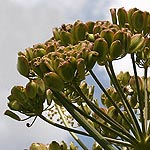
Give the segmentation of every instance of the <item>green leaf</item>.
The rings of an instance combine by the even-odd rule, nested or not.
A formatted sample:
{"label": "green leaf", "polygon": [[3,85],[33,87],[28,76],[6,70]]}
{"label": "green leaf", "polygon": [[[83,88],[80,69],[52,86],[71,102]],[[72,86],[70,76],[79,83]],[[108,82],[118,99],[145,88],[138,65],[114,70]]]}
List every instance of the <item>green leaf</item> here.
{"label": "green leaf", "polygon": [[22,120],[20,118],[20,117],[11,111],[10,110],[6,110],[4,114],[18,121]]}

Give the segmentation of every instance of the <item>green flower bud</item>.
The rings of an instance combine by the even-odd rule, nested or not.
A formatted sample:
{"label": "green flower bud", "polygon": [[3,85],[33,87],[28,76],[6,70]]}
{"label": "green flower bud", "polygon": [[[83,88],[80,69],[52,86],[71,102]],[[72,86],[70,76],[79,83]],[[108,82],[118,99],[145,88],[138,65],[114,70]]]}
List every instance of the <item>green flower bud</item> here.
{"label": "green flower bud", "polygon": [[[130,81],[129,79],[129,84],[134,91],[137,91],[137,88],[136,83],[135,76],[131,76]],[[138,77],[139,90],[142,90],[143,88],[143,84],[142,79],[138,76]]]}
{"label": "green flower bud", "polygon": [[85,36],[87,31],[87,27],[84,23],[80,22],[76,25],[75,26],[75,30],[74,28],[75,32],[74,30],[75,34],[75,37],[76,41],[81,41],[85,40]]}
{"label": "green flower bud", "polygon": [[37,84],[32,80],[27,84],[25,90],[26,88],[26,91],[28,98],[32,99],[36,97],[37,91]]}
{"label": "green flower bud", "polygon": [[114,106],[110,106],[108,109],[108,113],[107,111],[108,116],[114,119],[118,118],[117,117],[117,113],[118,115],[116,108]]}
{"label": "green flower bud", "polygon": [[20,117],[11,111],[10,110],[6,110],[4,114],[12,118],[13,119],[17,120],[18,121],[22,120],[20,118]]}
{"label": "green flower bud", "polygon": [[19,105],[18,101],[14,100],[15,101],[11,101],[8,103],[8,107],[12,110],[19,111],[21,110],[20,103]]}
{"label": "green flower bud", "polygon": [[65,31],[61,31],[60,33],[60,37],[61,43],[63,46],[68,46],[69,44],[73,44],[72,36],[71,33]]}
{"label": "green flower bud", "polygon": [[147,22],[144,20],[148,19],[145,17],[147,17],[146,12],[143,12],[139,10],[138,10],[134,12],[131,19],[132,19],[132,23],[135,30],[139,32],[138,33],[142,31],[146,25],[145,23]]}
{"label": "green flower bud", "polygon": [[[52,60],[46,57],[45,59],[44,57],[44,62],[47,67],[50,71],[54,71],[54,70],[53,66],[54,68]],[[56,59],[57,59],[57,58],[56,57]]]}
{"label": "green flower bud", "polygon": [[117,21],[116,10],[117,9],[114,8],[110,9],[112,21],[113,24],[117,24]]}
{"label": "green flower bud", "polygon": [[128,22],[128,20],[127,13],[125,9],[122,7],[123,8],[119,8],[117,13],[118,17],[119,25],[120,27],[124,27],[126,25],[124,24]]}
{"label": "green flower bud", "polygon": [[74,68],[72,64],[70,63],[72,62],[65,61],[63,62],[58,66],[57,71],[57,72],[62,79],[66,82],[71,82],[74,78],[76,68]]}
{"label": "green flower bud", "polygon": [[87,70],[91,70],[94,66],[98,58],[99,54],[98,52],[94,51],[90,51],[88,55],[87,62],[86,66]]}
{"label": "green flower bud", "polygon": [[132,36],[131,39],[131,43],[128,51],[126,52],[130,53],[133,53],[138,51],[142,51],[145,46],[145,41],[144,37],[140,34],[136,34]]}
{"label": "green flower bud", "polygon": [[59,143],[58,143],[55,141],[53,141],[49,146],[49,150],[60,150],[60,146]]}
{"label": "green flower bud", "polygon": [[14,100],[16,100],[20,102],[27,101],[27,97],[25,89],[23,86],[14,86],[11,90],[11,94]]}
{"label": "green flower bud", "polygon": [[32,69],[38,76],[43,77],[43,73],[40,68],[41,58],[40,57],[36,57],[38,58],[34,58],[31,62],[31,65]]}
{"label": "green flower bud", "polygon": [[26,52],[26,56],[29,62],[30,61],[33,59],[33,53],[34,49],[32,48],[28,48],[24,51]]}
{"label": "green flower bud", "polygon": [[18,56],[17,68],[20,74],[26,77],[30,76],[29,75],[29,64],[27,58],[25,56],[21,55],[22,56]]}
{"label": "green flower bud", "polygon": [[95,39],[94,34],[89,34],[87,31],[86,36],[86,40],[91,41],[89,42],[94,42]]}
{"label": "green flower bud", "polygon": [[113,40],[114,32],[109,29],[104,29],[106,30],[102,30],[100,34],[100,37],[103,38],[107,41],[108,45],[108,48],[110,46]]}
{"label": "green flower bud", "polygon": [[134,12],[138,10],[137,8],[133,8],[131,9],[127,12],[127,13],[129,25],[132,31],[133,29],[134,31],[134,27],[132,21],[132,16]]}
{"label": "green flower bud", "polygon": [[126,51],[128,50],[131,42],[131,34],[120,30],[114,34],[114,41],[117,40],[119,40],[121,43],[123,50]]}
{"label": "green flower bud", "polygon": [[58,28],[54,28],[53,31],[53,35],[54,37],[57,41],[60,40],[60,32]]}
{"label": "green flower bud", "polygon": [[137,95],[135,94],[133,94],[130,99],[129,103],[132,108],[134,108],[137,104]]}
{"label": "green flower bud", "polygon": [[77,77],[80,81],[85,79],[85,64],[84,59],[80,58],[78,59],[77,60]]}
{"label": "green flower bud", "polygon": [[58,92],[62,90],[64,87],[64,83],[62,79],[59,77],[61,76],[59,76],[54,72],[48,72],[50,73],[46,73],[44,76],[44,81],[47,87],[51,89],[51,90],[58,91]]}
{"label": "green flower bud", "polygon": [[43,74],[47,73],[51,71],[46,64],[46,60],[45,59],[47,58],[42,58],[40,63],[39,66],[40,69]]}
{"label": "green flower bud", "polygon": [[70,144],[70,150],[77,150],[78,149],[77,145],[76,147],[72,141]]}
{"label": "green flower bud", "polygon": [[48,150],[46,146],[44,144],[40,143],[32,143],[31,147],[30,145],[30,150]]}
{"label": "green flower bud", "polygon": [[34,50],[33,53],[33,57],[35,58],[39,57],[43,57],[46,53],[46,50],[42,48],[38,48]]}
{"label": "green flower bud", "polygon": [[89,34],[93,34],[93,28],[95,24],[95,22],[90,21],[86,22],[85,26],[86,25],[87,26],[87,30]]}
{"label": "green flower bud", "polygon": [[46,97],[48,106],[49,104],[50,106],[52,101],[53,95],[53,94],[51,90],[49,88],[46,92]]}
{"label": "green flower bud", "polygon": [[110,47],[110,59],[112,60],[118,58],[123,52],[121,42],[118,40],[117,40],[113,42]]}
{"label": "green flower bud", "polygon": [[98,60],[101,61],[105,60],[106,58],[106,56],[108,52],[108,45],[105,39],[103,38],[100,38],[96,39],[94,43],[94,47],[93,50],[98,52],[99,53]]}

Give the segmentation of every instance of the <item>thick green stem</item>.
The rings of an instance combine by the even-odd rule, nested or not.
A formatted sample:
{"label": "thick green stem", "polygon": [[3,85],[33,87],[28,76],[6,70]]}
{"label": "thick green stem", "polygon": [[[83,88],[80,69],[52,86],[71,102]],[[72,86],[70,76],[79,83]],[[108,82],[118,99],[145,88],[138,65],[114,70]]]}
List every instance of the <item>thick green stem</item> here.
{"label": "thick green stem", "polygon": [[125,120],[128,125],[129,127],[130,125],[130,128],[134,135],[137,136],[137,134],[135,130],[129,121],[124,115],[120,109],[117,105],[113,100],[111,97],[100,82],[92,70],[90,70],[91,75],[97,84],[101,89],[110,101],[115,108],[117,109],[118,113],[120,113],[120,114],[124,120]]}
{"label": "thick green stem", "polygon": [[[70,128],[68,123],[64,116],[64,115],[59,105],[55,104],[56,107],[61,118],[63,122],[66,127]],[[88,150],[88,149],[84,144],[78,137],[74,132],[70,132],[69,130],[69,132],[72,136],[77,142],[84,150]]]}
{"label": "thick green stem", "polygon": [[46,122],[52,125],[61,129],[66,130],[70,132],[72,132],[86,136],[90,136],[90,135],[82,131],[77,130],[63,126],[52,121],[48,119],[44,116],[42,114],[38,116],[40,117],[40,118]]}
{"label": "thick green stem", "polygon": [[120,133],[118,130],[111,128],[103,123],[102,123],[98,120],[97,120],[86,113],[74,105],[68,100],[68,104],[70,105],[77,111],[86,118],[87,118],[101,126],[102,128],[107,130],[111,132],[112,133],[117,134],[121,138],[133,144],[136,143],[137,143],[137,142],[134,137],[131,136],[130,133],[125,132],[127,133],[121,132],[123,130],[120,130]]}
{"label": "thick green stem", "polygon": [[142,125],[142,130],[145,135],[146,128],[144,127],[146,127],[144,119],[143,110],[142,104],[141,93],[139,86],[139,83],[138,78],[137,71],[135,63],[134,54],[131,54],[132,64],[133,64],[133,68],[135,79],[136,84],[137,92],[139,103],[140,117]]}
{"label": "thick green stem", "polygon": [[144,112],[145,118],[144,116],[145,124],[145,131],[147,134],[148,127],[148,123],[147,125],[148,119],[148,102],[149,100],[148,95],[148,91],[147,86],[148,88],[147,79],[147,75],[148,69],[147,66],[144,70],[144,92],[145,106]]}
{"label": "thick green stem", "polygon": [[100,117],[114,127],[114,129],[118,130],[119,131],[124,134],[130,138],[132,142],[130,142],[136,144],[138,143],[136,139],[128,133],[128,131],[116,121],[115,120],[111,118],[94,104],[89,100],[88,100],[84,94],[82,92],[80,88],[80,87],[75,84],[74,85],[75,87],[79,93],[79,94],[85,101],[92,110]]}
{"label": "thick green stem", "polygon": [[68,111],[76,120],[93,138],[106,150],[115,150],[115,148],[100,134],[86,119],[78,112],[72,107],[69,105],[67,99],[61,94],[57,92],[53,91],[54,96],[58,98],[62,104]]}
{"label": "thick green stem", "polygon": [[113,67],[112,62],[109,62],[109,66],[108,64],[106,65],[105,66],[107,71],[114,86],[120,96],[121,99],[125,109],[126,109],[127,112],[129,116],[136,131],[139,135],[138,138],[142,137],[142,133],[138,122],[136,117],[129,103],[126,98],[126,96],[125,96],[123,91],[120,85],[121,84],[119,84],[114,71]]}

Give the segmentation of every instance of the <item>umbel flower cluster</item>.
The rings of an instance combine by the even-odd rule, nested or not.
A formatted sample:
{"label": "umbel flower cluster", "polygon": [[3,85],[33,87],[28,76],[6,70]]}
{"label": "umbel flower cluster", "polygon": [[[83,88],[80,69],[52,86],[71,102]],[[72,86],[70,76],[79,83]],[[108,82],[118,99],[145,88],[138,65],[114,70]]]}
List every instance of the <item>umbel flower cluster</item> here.
{"label": "umbel flower cluster", "polygon": [[[72,24],[63,24],[61,27],[53,29],[53,35],[49,40],[44,43],[37,44],[18,53],[18,59],[17,68],[20,74],[29,80],[25,87],[21,86],[15,86],[11,89],[11,93],[8,99],[8,106],[11,110],[6,110],[5,114],[19,121],[23,121],[28,119],[34,117],[34,121],[31,124],[27,123],[29,127],[33,124],[37,117],[39,117],[50,124],[69,131],[74,138],[83,149],[89,149],[75,134],[80,134],[94,138],[93,150],[99,149],[112,150],[118,149],[141,150],[146,150],[150,145],[150,127],[149,123],[150,117],[149,111],[150,103],[150,79],[147,74],[150,63],[150,40],[149,36],[150,30],[150,13],[145,11],[144,12],[136,8],[131,9],[127,11],[123,8],[109,10],[111,11],[112,23],[108,21],[99,21],[93,22],[91,21],[84,23],[79,20]],[[123,58],[127,55],[131,55],[132,65],[134,76],[127,72],[122,71],[117,75],[114,73],[113,62]],[[77,149],[72,142],[69,149],[64,142],[61,145],[54,141],[47,146],[42,144],[33,143],[30,148],[32,150],[52,150],[59,149],[66,150],[68,149],[73,150]],[[99,79],[92,70],[96,63],[99,67],[103,66],[106,70],[110,79],[110,88],[104,88]],[[101,96],[101,102],[94,98],[94,86],[86,84],[86,76],[90,75],[97,84],[97,85],[103,92]],[[142,68],[144,73],[142,78],[138,76],[137,67]],[[22,120],[14,111],[29,116]],[[84,131],[79,129],[83,127]]]}

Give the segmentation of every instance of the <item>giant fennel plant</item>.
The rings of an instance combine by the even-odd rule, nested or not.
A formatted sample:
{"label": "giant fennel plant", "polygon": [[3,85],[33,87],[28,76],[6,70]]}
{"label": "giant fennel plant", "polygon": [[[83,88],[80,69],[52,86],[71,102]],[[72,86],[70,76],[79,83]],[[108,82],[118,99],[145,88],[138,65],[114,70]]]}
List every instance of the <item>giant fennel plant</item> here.
{"label": "giant fennel plant", "polygon": [[[33,117],[33,123],[27,123],[28,127],[32,126],[37,117],[54,126],[69,131],[73,137],[84,150],[90,149],[82,141],[77,135],[79,134],[93,138],[95,141],[92,148],[94,150],[121,150],[147,150],[150,146],[150,77],[148,77],[148,69],[150,65],[150,13],[134,8],[127,11],[123,8],[109,10],[111,11],[112,23],[108,21],[99,21],[93,22],[91,21],[84,23],[78,20],[73,24],[63,24],[61,27],[53,29],[53,35],[49,40],[44,43],[34,45],[23,52],[18,52],[18,61],[17,68],[20,74],[27,78],[29,82],[24,86],[15,86],[11,89],[11,93],[8,97],[8,106],[11,110],[6,110],[4,114],[19,121],[24,121]],[[72,142],[68,147],[64,141],[60,143],[54,141],[47,145],[39,143],[34,143],[30,146],[30,150],[76,150],[77,148]],[[125,57],[130,54],[132,68],[134,73],[132,75],[128,72],[121,71],[117,76],[112,63]],[[98,63],[97,67],[104,67],[110,79],[110,88],[105,88],[100,80],[102,75],[98,76],[94,73],[93,68]],[[94,86],[86,84],[86,76],[91,76],[93,80],[102,91],[101,98],[101,102],[94,97]],[[143,77],[138,76],[137,68],[142,68],[143,72]],[[27,116],[24,120],[19,117],[18,112]]]}

